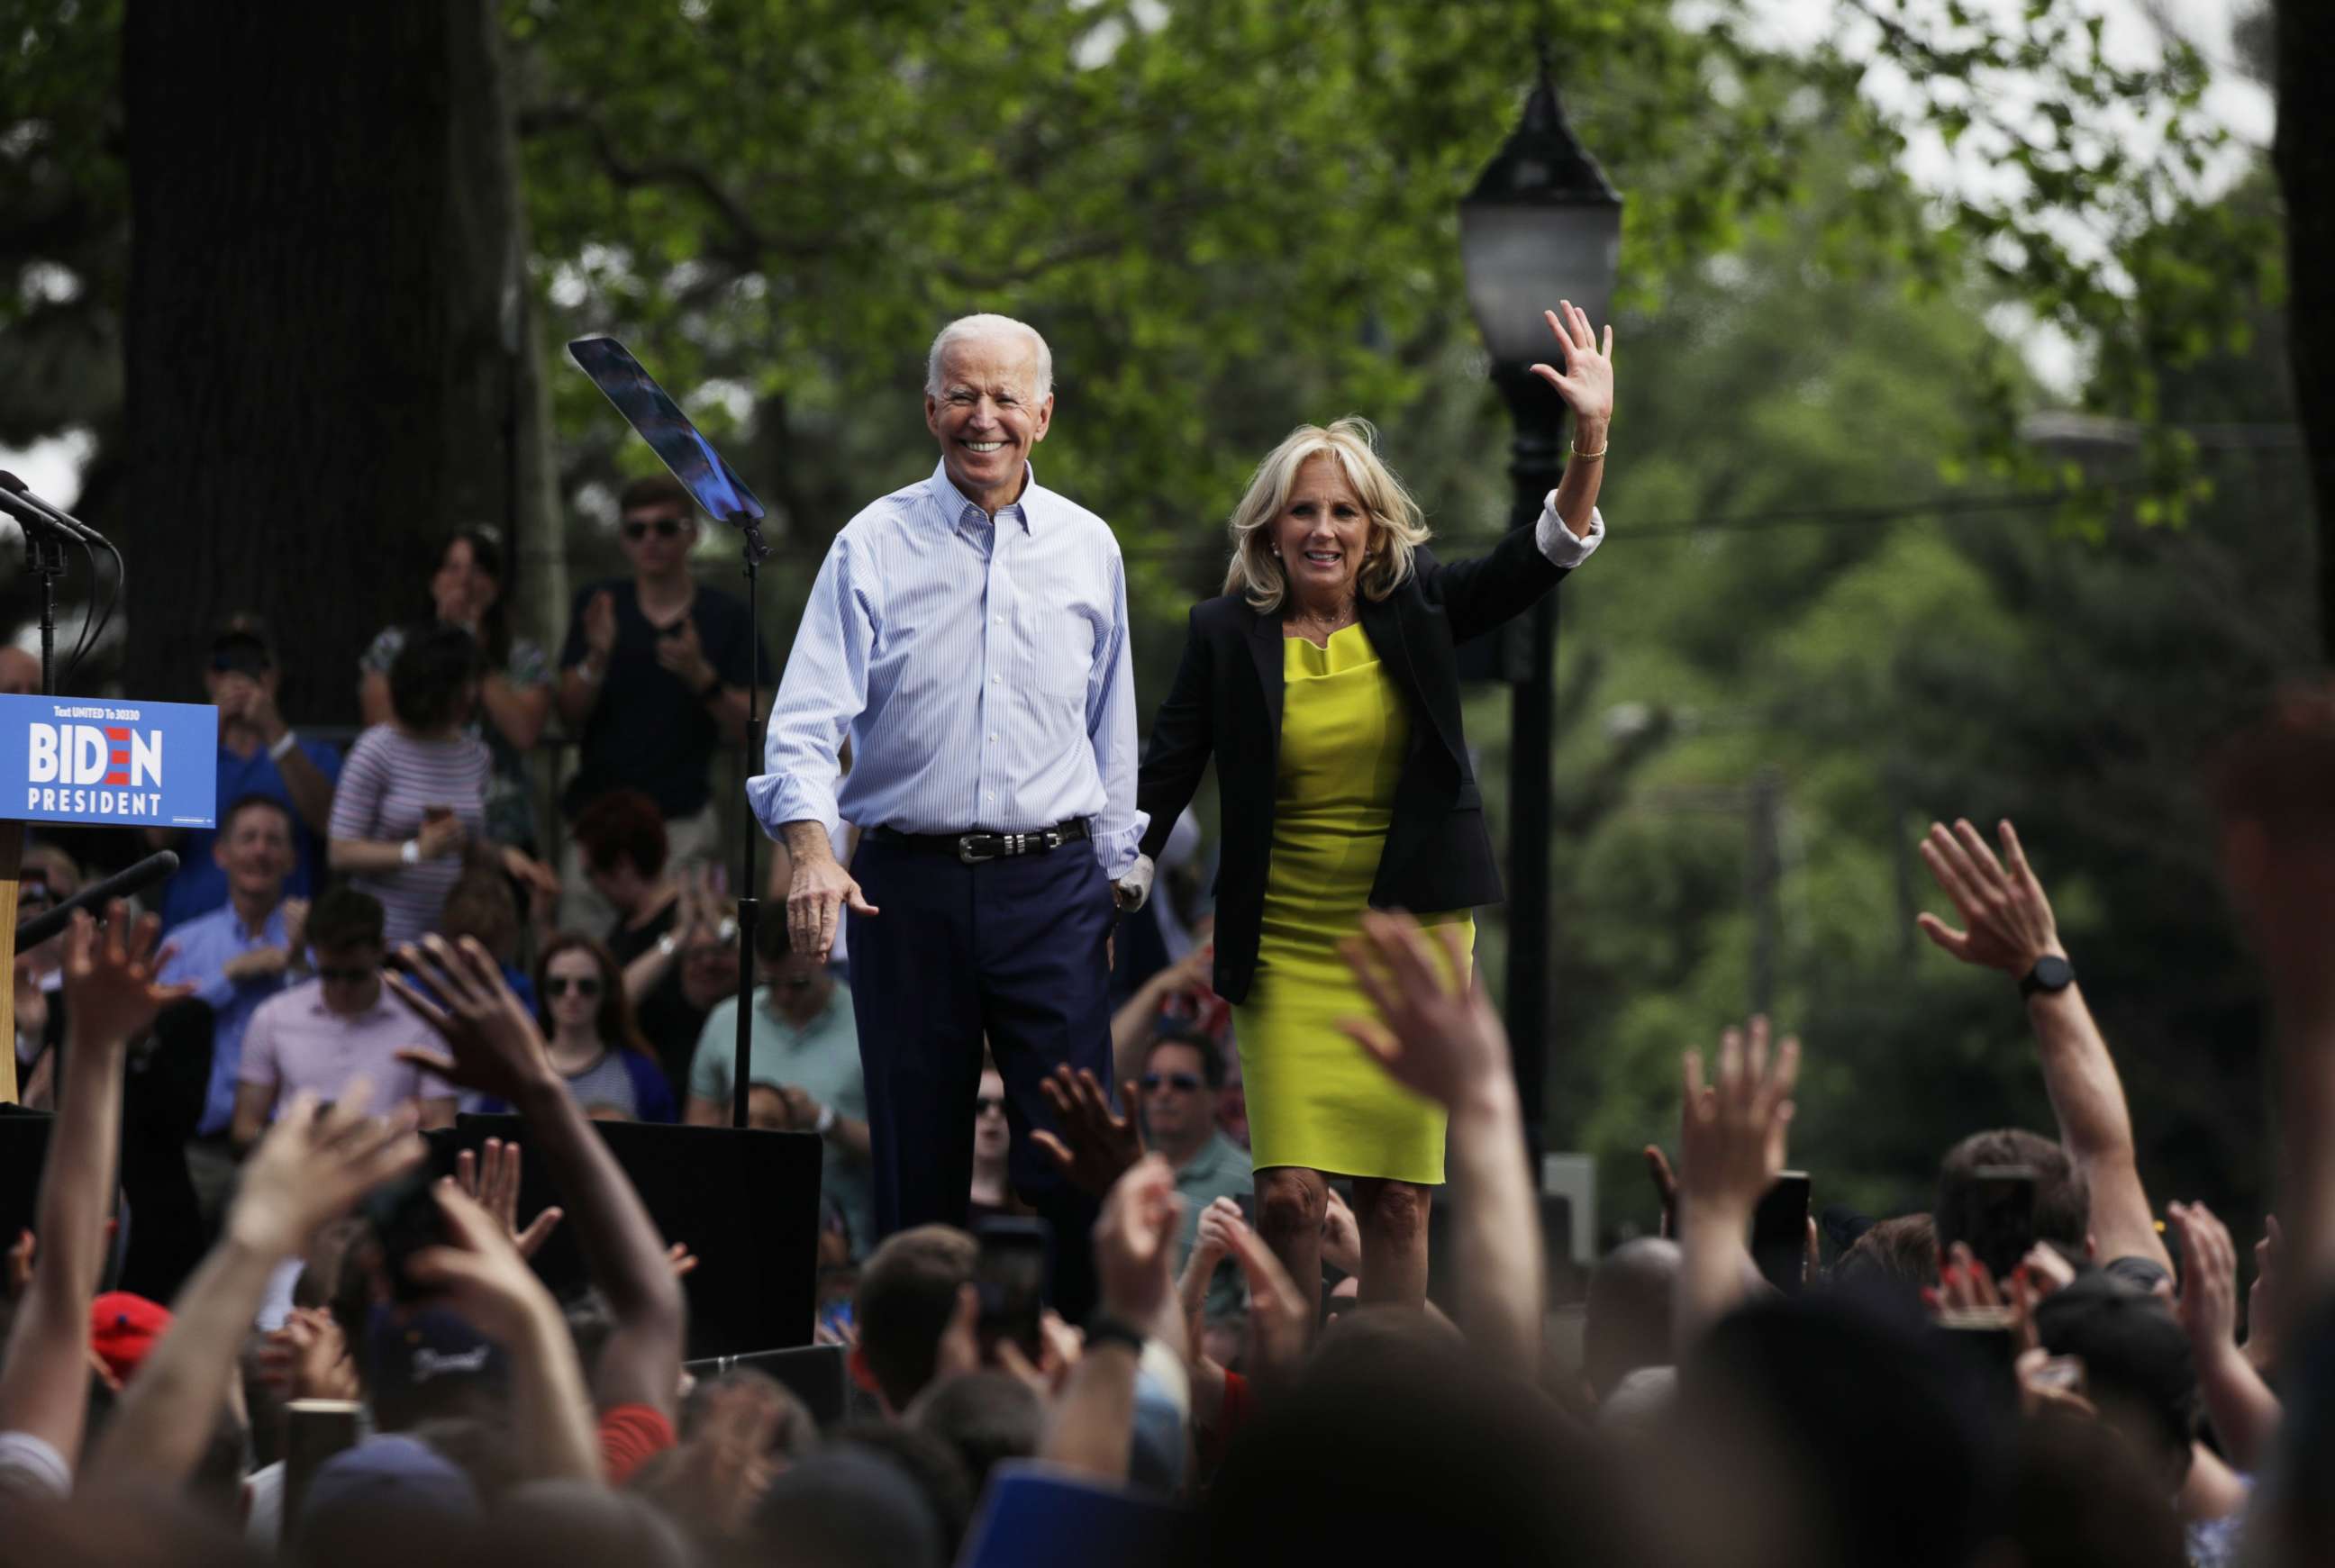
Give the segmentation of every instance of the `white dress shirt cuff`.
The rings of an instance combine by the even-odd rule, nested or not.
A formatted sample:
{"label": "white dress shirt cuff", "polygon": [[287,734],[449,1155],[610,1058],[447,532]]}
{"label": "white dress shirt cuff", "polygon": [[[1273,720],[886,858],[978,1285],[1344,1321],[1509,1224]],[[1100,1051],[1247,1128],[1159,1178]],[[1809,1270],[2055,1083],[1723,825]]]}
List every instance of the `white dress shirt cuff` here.
{"label": "white dress shirt cuff", "polygon": [[1125,896],[1119,901],[1122,912],[1130,913],[1141,910],[1147,902],[1154,882],[1156,872],[1155,863],[1150,857],[1138,854],[1134,866],[1114,884]]}
{"label": "white dress shirt cuff", "polygon": [[770,838],[783,840],[782,826],[791,821],[817,821],[822,825],[831,841],[840,829],[839,811],[834,789],[816,786],[799,774],[767,773],[748,779],[746,789],[752,809]]}
{"label": "white dress shirt cuff", "polygon": [[1098,819],[1090,823],[1092,843],[1098,862],[1109,881],[1115,885],[1129,875],[1140,857],[1140,844],[1149,818],[1138,811],[1126,827],[1104,830]]}
{"label": "white dress shirt cuff", "polygon": [[1545,558],[1558,567],[1568,570],[1579,566],[1597,549],[1606,533],[1602,515],[1594,505],[1587,536],[1575,536],[1560,518],[1555,508],[1556,492],[1552,489],[1545,501],[1544,509],[1536,527],[1536,544]]}

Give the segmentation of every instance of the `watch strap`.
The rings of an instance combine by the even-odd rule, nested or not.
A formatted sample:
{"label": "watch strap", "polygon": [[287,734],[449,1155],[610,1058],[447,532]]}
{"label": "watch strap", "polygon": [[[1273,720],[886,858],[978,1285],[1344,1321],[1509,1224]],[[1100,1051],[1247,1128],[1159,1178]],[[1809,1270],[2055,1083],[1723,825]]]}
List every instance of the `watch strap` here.
{"label": "watch strap", "polygon": [[2040,994],[2057,994],[2074,983],[2075,973],[2069,960],[2056,954],[2048,954],[2039,960],[2019,982],[2019,991],[2023,1001]]}
{"label": "watch strap", "polygon": [[1138,1356],[1142,1355],[1148,1337],[1124,1320],[1105,1312],[1097,1312],[1087,1324],[1084,1345],[1086,1350],[1092,1350],[1104,1345],[1115,1343],[1124,1346]]}

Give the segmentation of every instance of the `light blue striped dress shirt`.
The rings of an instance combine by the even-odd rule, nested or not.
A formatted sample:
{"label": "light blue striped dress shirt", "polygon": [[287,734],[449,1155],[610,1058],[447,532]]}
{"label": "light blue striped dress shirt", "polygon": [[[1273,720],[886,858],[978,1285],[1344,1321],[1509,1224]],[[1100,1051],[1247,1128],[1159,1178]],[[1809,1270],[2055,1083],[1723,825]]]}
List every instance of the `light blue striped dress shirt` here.
{"label": "light blue striped dress shirt", "polygon": [[[1134,808],[1138,753],[1123,559],[1104,520],[1029,479],[1020,499],[991,518],[953,486],[942,463],[927,479],[879,498],[838,533],[819,572],[768,721],[764,771],[747,783],[752,808],[770,833],[796,819],[925,833],[1034,830],[1071,818],[1088,818],[1098,862],[1113,881],[1133,867],[1147,818]],[[854,766],[838,789],[838,744],[848,733]]]}

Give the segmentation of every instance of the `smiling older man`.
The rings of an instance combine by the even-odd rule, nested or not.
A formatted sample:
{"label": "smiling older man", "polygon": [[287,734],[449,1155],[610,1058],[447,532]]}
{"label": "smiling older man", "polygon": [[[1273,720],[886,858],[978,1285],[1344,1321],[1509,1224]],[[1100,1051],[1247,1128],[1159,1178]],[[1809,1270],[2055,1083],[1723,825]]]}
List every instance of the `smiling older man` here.
{"label": "smiling older man", "polygon": [[[1000,315],[954,321],[932,344],[924,405],[941,458],[931,476],[869,505],[838,534],[818,575],[769,723],[765,772],[748,784],[757,815],[793,854],[788,915],[794,950],[824,957],[845,918],[867,1097],[878,1231],[964,1219],[984,1032],[1007,1085],[1014,1186],[1056,1226],[1059,1304],[1080,1310],[1092,1204],[1067,1186],[1027,1135],[1051,1121],[1039,1083],[1059,1063],[1109,1074],[1108,944],[1117,901],[1140,902],[1133,874],[1145,818],[1133,807],[1137,749],[1122,557],[1108,524],[1036,482],[1028,456],[1049,431],[1054,407],[1050,351],[1033,328]],[[840,817],[865,829],[848,872],[834,858],[828,831]],[[838,745],[848,734],[855,763],[838,789]]]}

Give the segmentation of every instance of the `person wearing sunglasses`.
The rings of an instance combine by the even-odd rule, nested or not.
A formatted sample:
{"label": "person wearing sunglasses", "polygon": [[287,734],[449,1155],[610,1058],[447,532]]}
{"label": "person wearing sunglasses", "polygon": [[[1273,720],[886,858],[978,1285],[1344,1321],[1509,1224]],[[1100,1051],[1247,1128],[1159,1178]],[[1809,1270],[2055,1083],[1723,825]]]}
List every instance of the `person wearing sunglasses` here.
{"label": "person wearing sunglasses", "polygon": [[[1146,1147],[1165,1157],[1174,1170],[1177,1188],[1183,1200],[1177,1262],[1178,1270],[1197,1240],[1201,1215],[1219,1196],[1243,1200],[1253,1192],[1253,1172],[1249,1156],[1217,1127],[1217,1101],[1227,1074],[1223,1051],[1212,1037],[1197,1031],[1168,1031],[1158,1035],[1147,1048],[1138,1085]],[[1240,1286],[1238,1269],[1227,1263],[1211,1281],[1209,1312],[1218,1315],[1239,1306]]]}
{"label": "person wearing sunglasses", "polygon": [[410,1101],[419,1103],[423,1129],[451,1126],[457,1099],[451,1086],[399,1057],[429,1038],[428,1025],[383,982],[384,912],[377,898],[350,886],[332,888],[314,902],[305,925],[313,977],[271,996],[254,1011],[245,1030],[229,1137],[237,1150],[247,1152],[264,1133],[277,1108],[305,1089],[323,1102],[338,1103],[359,1083],[369,1087],[365,1110],[379,1116]]}
{"label": "person wearing sunglasses", "polygon": [[[690,558],[699,533],[690,496],[670,475],[659,474],[631,481],[619,495],[619,546],[632,569],[629,578],[587,585],[576,596],[561,656],[557,703],[568,732],[579,737],[578,767],[562,796],[562,813],[571,822],[600,797],[618,789],[636,789],[654,799],[666,825],[670,863],[679,868],[718,857],[720,825],[712,803],[709,769],[717,747],[736,742],[745,731],[749,676],[769,680],[770,660],[753,642],[747,607],[739,598],[694,582]],[[601,930],[610,920],[572,853],[561,864],[563,927]]]}
{"label": "person wearing sunglasses", "polygon": [[538,959],[536,972],[539,1021],[547,1038],[551,1062],[573,1099],[586,1108],[610,1107],[635,1121],[671,1122],[675,1119],[673,1097],[649,1044],[637,1027],[613,953],[589,936],[569,934],[554,938]]}

